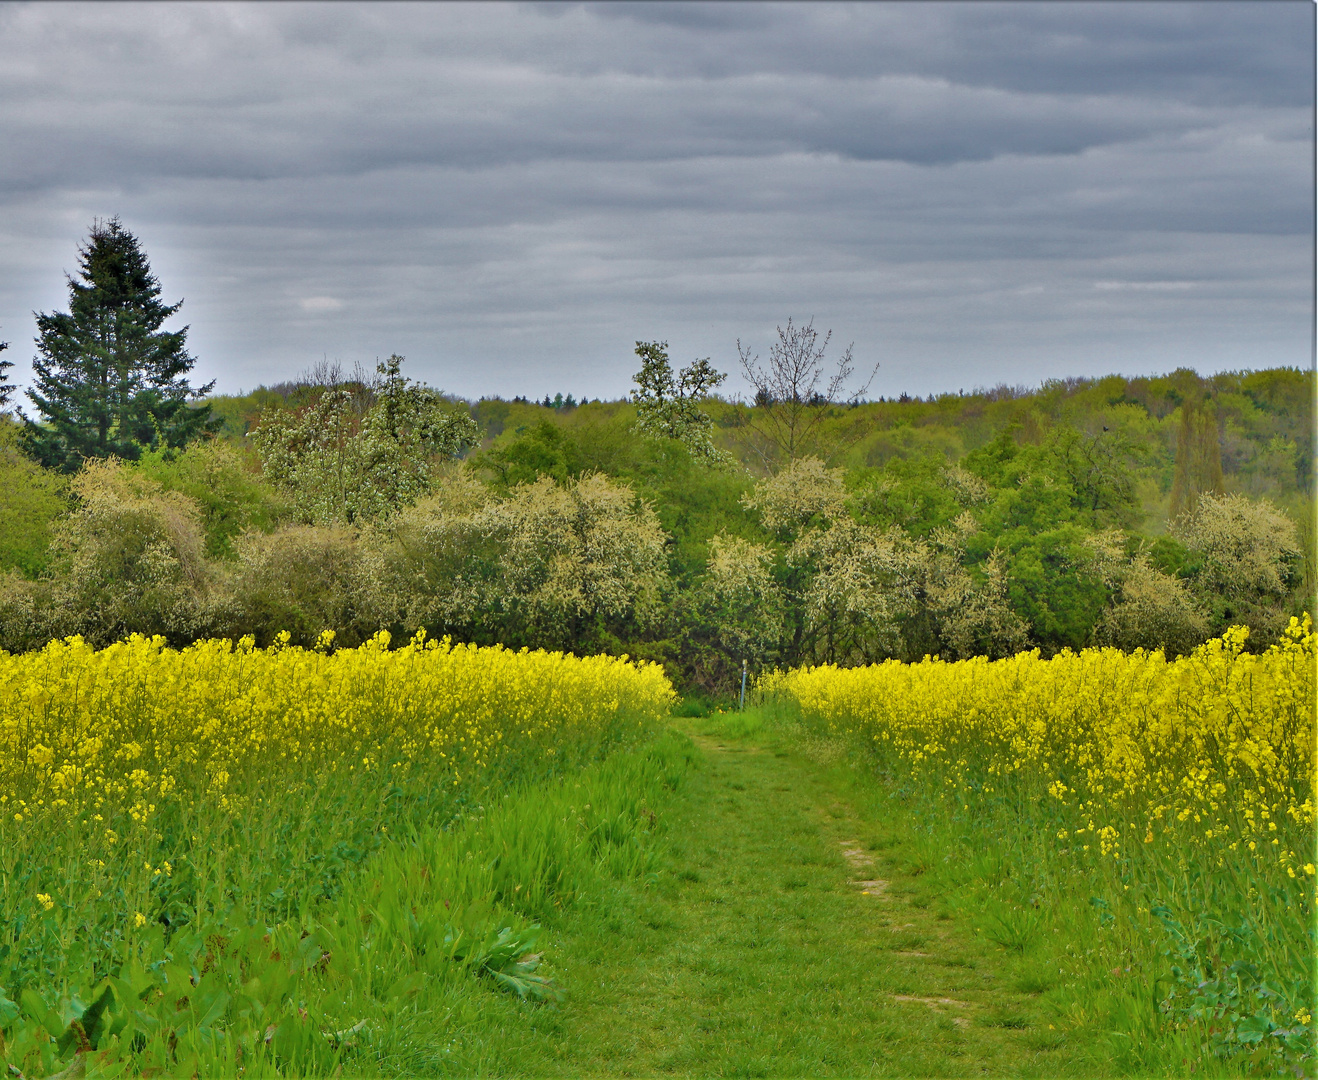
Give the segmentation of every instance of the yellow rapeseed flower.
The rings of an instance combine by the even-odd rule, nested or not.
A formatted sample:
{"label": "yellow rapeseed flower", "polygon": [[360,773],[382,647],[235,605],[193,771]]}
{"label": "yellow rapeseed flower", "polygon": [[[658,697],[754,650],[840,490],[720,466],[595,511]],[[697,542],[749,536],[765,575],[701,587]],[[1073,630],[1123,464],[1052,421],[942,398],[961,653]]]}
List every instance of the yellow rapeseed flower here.
{"label": "yellow rapeseed flower", "polygon": [[253,642],[201,641],[181,650],[168,649],[163,638],[138,635],[98,651],[77,637],[52,642],[38,652],[0,657],[0,788],[15,822],[32,829],[53,818],[100,824],[96,841],[109,847],[152,825],[161,806],[204,802],[234,814],[274,782],[349,773],[379,775],[382,783],[401,782],[414,772],[441,782],[484,769],[507,754],[552,755],[555,743],[572,744],[603,737],[623,726],[650,723],[665,715],[675,694],[659,665],[606,656],[578,658],[561,653],[459,645],[418,636],[397,650],[383,631],[357,649],[333,649],[333,637],[323,634],[316,650],[293,647],[284,633],[269,650],[255,650]]}
{"label": "yellow rapeseed flower", "polygon": [[1285,822],[1311,837],[1315,816],[1315,663],[1318,641],[1308,615],[1292,621],[1279,644],[1260,654],[1244,653],[1245,633],[1234,630],[1172,661],[1159,652],[1088,649],[1043,659],[1037,651],[1002,660],[888,662],[849,670],[830,665],[769,674],[759,682],[764,693],[794,705],[808,724],[828,733],[858,738],[914,773],[926,775],[968,805],[968,793],[1010,789],[1046,798],[1067,826],[1056,835],[1095,833],[1100,855],[1117,860],[1131,854],[1119,839],[1125,829],[1150,849],[1180,845],[1255,852],[1254,858],[1287,861],[1278,834]]}

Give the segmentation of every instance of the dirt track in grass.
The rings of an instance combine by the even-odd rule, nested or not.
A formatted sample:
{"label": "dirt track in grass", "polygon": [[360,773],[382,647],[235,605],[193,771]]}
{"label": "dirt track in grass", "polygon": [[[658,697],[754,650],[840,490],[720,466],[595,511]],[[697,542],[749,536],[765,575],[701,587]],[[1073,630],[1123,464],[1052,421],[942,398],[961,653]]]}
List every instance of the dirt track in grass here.
{"label": "dirt track in grass", "polygon": [[519,1070],[533,1075],[860,1076],[1064,1075],[1086,1072],[1036,996],[1014,987],[1013,956],[976,933],[966,916],[921,886],[919,867],[906,864],[891,825],[859,817],[827,764],[765,739],[720,738],[711,722],[685,721],[701,753],[679,797],[667,811],[669,862],[649,887],[626,887],[598,909],[576,912],[553,930],[552,956],[567,997],[560,1006],[532,1012]]}

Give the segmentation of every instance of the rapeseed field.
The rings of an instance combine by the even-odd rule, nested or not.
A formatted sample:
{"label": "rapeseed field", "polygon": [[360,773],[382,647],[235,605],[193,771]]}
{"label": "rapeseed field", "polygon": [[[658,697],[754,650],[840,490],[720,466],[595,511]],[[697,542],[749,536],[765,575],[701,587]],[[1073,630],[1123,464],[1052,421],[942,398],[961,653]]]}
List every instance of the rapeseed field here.
{"label": "rapeseed field", "polygon": [[[21,1075],[199,1075],[466,1074],[508,1059],[501,1038],[538,1046],[536,1004],[561,999],[552,960],[542,967],[544,930],[601,921],[582,949],[603,948],[634,900],[607,901],[625,881],[643,892],[664,878],[663,814],[696,752],[683,739],[658,734],[676,698],[660,666],[618,658],[471,646],[416,637],[393,649],[387,633],[345,650],[326,633],[315,648],[205,640],[178,651],[142,635],[99,650],[74,637],[0,662],[0,916],[0,1057]],[[757,685],[761,704],[739,719],[770,724],[776,754],[846,746],[859,798],[905,839],[892,857],[946,898],[943,913],[1013,960],[1017,990],[1046,998],[1048,1029],[1102,1041],[1113,1074],[1312,1071],[1316,661],[1318,640],[1306,615],[1265,652],[1249,653],[1246,632],[1236,629],[1182,657],[1107,649],[842,669],[829,665],[768,674]],[[698,852],[716,853],[738,819],[735,800],[709,805]],[[666,897],[712,870],[669,870]],[[873,920],[876,910],[820,896],[853,919]],[[744,795],[785,809],[788,793]],[[915,993],[892,982],[894,1009]]]}
{"label": "rapeseed field", "polygon": [[360,648],[329,653],[330,633],[316,651],[285,646],[257,651],[251,642],[204,641],[178,652],[140,634],[98,652],[75,637],[22,656],[0,655],[0,683],[8,690],[0,705],[0,796],[9,829],[78,826],[91,848],[115,847],[123,830],[148,823],[165,806],[193,807],[205,801],[237,814],[270,783],[300,777],[360,776],[359,784],[405,783],[417,773],[459,785],[464,771],[479,771],[518,753],[556,754],[560,748],[606,736],[624,719],[664,715],[673,692],[660,667],[600,656],[579,659],[555,653],[458,646],[418,637],[392,652],[387,631]]}
{"label": "rapeseed field", "polygon": [[1315,886],[1315,634],[1307,614],[1291,621],[1280,643],[1256,655],[1245,650],[1247,632],[1239,627],[1174,660],[1157,652],[1089,649],[1042,658],[1036,650],[1001,660],[893,662],[846,670],[828,665],[768,674],[759,685],[767,699],[792,712],[807,730],[859,744],[880,773],[944,821],[964,821],[962,841],[979,831],[1009,838],[1018,875],[1034,883],[999,930],[1020,946],[1049,881],[1090,889],[1099,927],[1119,922],[1154,942],[1169,962],[1173,985],[1154,988],[1163,1016],[1195,1029],[1220,1057],[1312,1064]]}
{"label": "rapeseed field", "polygon": [[[360,648],[336,650],[328,633],[314,649],[211,640],[178,651],[140,635],[98,651],[75,637],[24,655],[0,655],[0,924],[0,1056],[23,1075],[47,1075],[78,1055],[79,1068],[195,1074],[332,1070],[365,1029],[341,1035],[387,995],[370,944],[391,955],[395,982],[416,971],[419,947],[435,970],[488,976],[520,996],[545,996],[550,986],[526,960],[538,931],[525,915],[571,903],[595,866],[640,873],[638,838],[655,820],[643,803],[656,766],[625,781],[605,778],[594,795],[556,790],[616,748],[639,742],[669,710],[674,693],[660,666],[619,658],[467,646],[417,637],[395,650],[383,632]],[[355,1015],[308,1021],[325,992]],[[500,803],[557,777],[555,795]],[[415,937],[427,903],[433,908],[421,947]],[[348,1005],[342,987],[350,984],[369,1000]],[[368,862],[374,867],[370,885],[354,876]],[[420,888],[409,914],[395,905]]]}

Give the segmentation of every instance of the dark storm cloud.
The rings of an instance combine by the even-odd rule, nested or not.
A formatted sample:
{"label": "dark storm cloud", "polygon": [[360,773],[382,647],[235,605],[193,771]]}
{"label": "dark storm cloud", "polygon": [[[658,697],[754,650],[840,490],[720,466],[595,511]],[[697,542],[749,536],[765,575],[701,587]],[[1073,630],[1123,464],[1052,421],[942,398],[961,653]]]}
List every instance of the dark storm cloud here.
{"label": "dark storm cloud", "polygon": [[1312,203],[1313,8],[1302,4],[446,5],[19,5],[0,8],[0,231],[0,324],[10,341],[29,333],[31,309],[63,306],[61,276],[92,216],[118,212],[141,235],[170,296],[186,294],[199,366],[226,389],[283,376],[328,352],[350,361],[406,351],[418,373],[463,393],[623,392],[635,337],[668,337],[681,352],[729,360],[735,337],[766,339],[775,321],[812,314],[885,365],[875,392],[1108,370],[1307,363]]}

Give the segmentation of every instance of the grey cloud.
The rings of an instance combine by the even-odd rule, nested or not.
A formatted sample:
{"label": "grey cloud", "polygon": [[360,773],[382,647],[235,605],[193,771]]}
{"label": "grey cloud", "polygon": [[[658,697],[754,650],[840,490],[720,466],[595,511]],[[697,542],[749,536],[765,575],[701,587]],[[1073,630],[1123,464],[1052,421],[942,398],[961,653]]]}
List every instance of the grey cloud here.
{"label": "grey cloud", "polygon": [[1313,10],[1308,3],[819,5],[16,5],[0,8],[0,206],[0,328],[17,344],[34,311],[63,305],[61,274],[93,215],[118,212],[142,235],[170,298],[183,294],[202,373],[229,388],[284,376],[326,353],[351,361],[402,350],[426,376],[460,392],[625,391],[636,337],[666,337],[689,354],[729,356],[735,337],[767,339],[775,320],[811,314],[884,364],[875,392],[965,384],[964,368],[998,369],[980,381],[1120,368],[1307,361],[1312,288]]}
{"label": "grey cloud", "polygon": [[1312,99],[1313,71],[1309,60],[1314,14],[1307,0],[1267,3],[999,3],[965,2],[912,5],[870,3],[760,8],[740,22],[741,6],[624,3],[588,5],[603,18],[643,26],[649,46],[606,61],[591,53],[579,60],[569,50],[559,62],[588,71],[607,63],[673,74],[694,70],[706,74],[751,70],[823,73],[844,77],[881,71],[922,75],[1033,92],[1108,94],[1156,94],[1192,103],[1307,106]]}
{"label": "grey cloud", "polygon": [[[221,105],[202,132],[196,132],[195,109],[113,99],[66,113],[64,137],[52,143],[52,128],[61,122],[36,107],[0,127],[15,152],[0,169],[0,182],[23,190],[94,174],[123,180],[145,171],[168,176],[220,176],[248,179],[373,171],[423,163],[469,168],[551,159],[586,162],[627,160],[658,161],[710,156],[769,156],[800,151],[925,164],[984,159],[1004,154],[1075,154],[1091,147],[1161,133],[1214,126],[1225,117],[1182,106],[1155,106],[1129,99],[1060,98],[965,86],[913,75],[842,81],[766,74],[724,79],[715,88],[700,80],[657,81],[630,76],[602,75],[583,81],[542,74],[515,84],[476,75],[456,93],[433,87],[412,93],[404,84],[386,104],[357,102],[348,91],[330,98],[295,95],[273,122],[264,103]],[[140,110],[148,121],[126,132],[115,118]],[[481,110],[470,109],[473,96],[481,99]]]}
{"label": "grey cloud", "polygon": [[[345,6],[259,9],[225,17],[233,9],[171,8],[164,19],[84,12],[99,41],[90,57],[61,32],[69,8],[11,8],[3,28],[17,50],[29,39],[51,34],[64,63],[41,63],[39,50],[5,65],[4,92],[16,105],[1,129],[13,150],[3,179],[20,189],[96,175],[127,178],[147,165],[155,174],[253,179],[434,164],[473,168],[531,160],[655,160],[723,154],[741,156],[803,151],[927,163],[982,159],[1006,153],[1066,154],[1122,140],[1213,125],[1221,116],[1171,95],[1138,98],[1139,79],[1112,77],[1111,67],[1128,76],[1134,60],[1126,54],[1105,65],[1103,78],[1072,77],[1064,90],[1018,77],[1046,63],[1061,15],[1042,5],[1043,15],[985,5],[926,5],[919,14],[880,5],[851,9],[718,8],[704,16],[684,6],[674,10],[689,46],[691,20],[717,22],[721,37],[741,36],[741,47],[721,50],[721,71],[658,74],[633,61],[655,45],[600,30],[646,16],[643,11],[603,20],[588,10],[565,13],[591,32],[564,40],[559,21],[531,13],[508,49],[503,44],[509,10],[495,9],[497,26],[473,27],[471,10],[399,7],[392,22],[377,10]],[[782,64],[780,37],[802,30],[835,43],[878,37],[867,65]],[[942,40],[993,37],[1036,44],[993,56],[995,80],[986,80],[983,54]],[[1080,6],[1071,23],[1102,29],[1154,22],[1139,8],[1124,15]],[[593,53],[620,61],[586,73],[566,71],[556,55],[582,50],[581,35]],[[895,59],[883,55],[889,23],[910,38]],[[1236,13],[1232,5],[1188,5],[1212,28],[1223,20],[1207,10]],[[1144,39],[1142,70],[1162,67],[1168,58]],[[546,62],[532,63],[523,55],[526,42],[544,38]],[[1275,101],[1231,106],[1248,112],[1286,107]],[[1073,32],[1064,41],[1091,43]]]}

